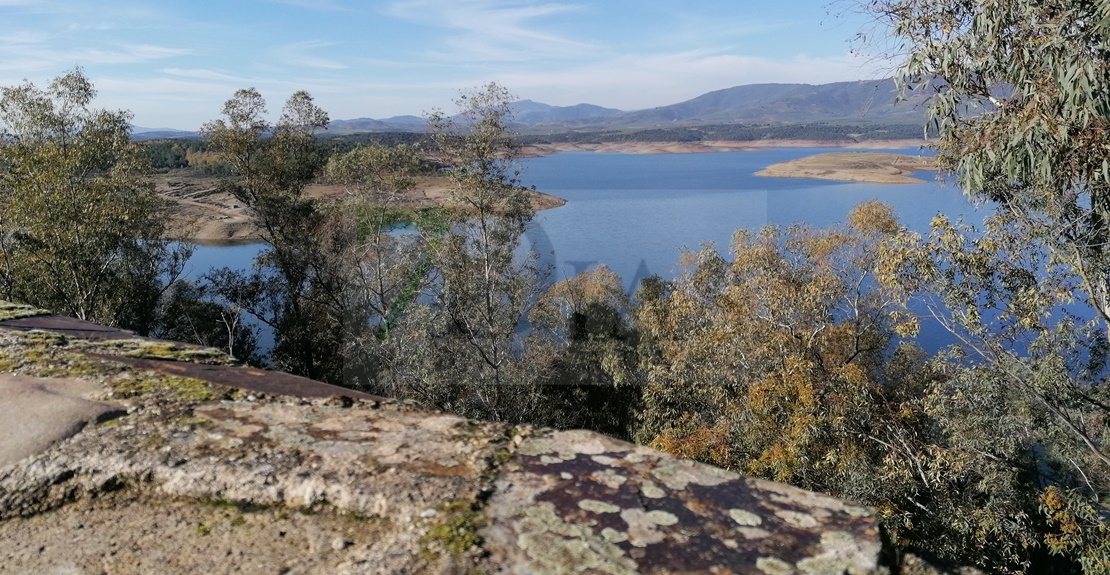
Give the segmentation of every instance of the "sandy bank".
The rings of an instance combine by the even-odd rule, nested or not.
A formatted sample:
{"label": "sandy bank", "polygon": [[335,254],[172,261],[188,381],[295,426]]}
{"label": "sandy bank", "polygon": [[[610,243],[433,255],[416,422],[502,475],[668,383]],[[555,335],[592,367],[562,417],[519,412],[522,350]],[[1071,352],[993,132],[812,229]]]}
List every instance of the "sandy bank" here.
{"label": "sandy bank", "polygon": [[875,152],[833,152],[810,156],[769,166],[765,169],[756,173],[757,177],[810,178],[859,182],[902,184],[923,183],[921,179],[909,177],[911,173],[924,170],[936,170],[934,158],[927,157]]}
{"label": "sandy bank", "polygon": [[[156,190],[173,203],[168,236],[204,244],[247,243],[259,240],[258,231],[248,210],[229,194],[218,192],[218,178],[186,177],[170,175],[160,177],[156,183]],[[396,200],[395,206],[403,208],[420,208],[446,205],[450,195],[450,183],[443,177],[426,177],[418,179],[413,189]],[[309,197],[324,199],[339,198],[347,192],[343,186],[315,184],[306,190]],[[567,202],[559,197],[532,191],[532,204],[534,209],[541,210],[562,206]]]}

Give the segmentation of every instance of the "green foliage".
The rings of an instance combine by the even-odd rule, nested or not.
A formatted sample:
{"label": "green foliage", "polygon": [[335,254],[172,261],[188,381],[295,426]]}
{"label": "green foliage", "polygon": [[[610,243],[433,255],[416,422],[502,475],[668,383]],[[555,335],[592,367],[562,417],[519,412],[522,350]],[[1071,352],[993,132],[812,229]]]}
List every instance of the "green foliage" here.
{"label": "green foliage", "polygon": [[[875,465],[882,442],[891,442],[889,425],[876,422],[888,406],[883,375],[894,326],[889,318],[904,310],[880,291],[870,287],[880,244],[903,233],[885,206],[865,203],[856,213],[869,212],[868,223],[820,231],[797,227],[785,234],[771,226],[754,235],[740,230],[734,238],[731,263],[723,259],[711,246],[683,256],[686,271],[659,294],[642,294],[634,317],[645,341],[648,372],[639,440],[688,455],[697,455],[716,464],[821,490],[866,493],[871,486],[852,487],[860,470]],[[749,429],[776,429],[776,434],[749,433]]]}
{"label": "green foliage", "polygon": [[172,246],[162,239],[165,205],[146,178],[148,167],[141,146],[130,140],[130,113],[90,108],[96,89],[79,69],[56,78],[43,90],[30,83],[0,89],[0,122],[5,128],[0,140],[0,291],[5,297],[107,325],[121,325],[147,334],[154,321],[154,312],[160,293],[180,271],[190,249]]}
{"label": "green foliage", "polygon": [[533,361],[538,360],[539,350],[545,350],[548,377],[542,390],[548,407],[532,423],[561,428],[586,428],[629,439],[640,404],[642,373],[638,366],[637,337],[627,318],[631,305],[619,277],[603,265],[569,279],[557,282],[544,293],[530,313],[529,319],[533,331],[526,343],[532,351]]}
{"label": "green foliage", "polygon": [[313,135],[328,123],[327,113],[315,106],[309,93],[297,92],[287,100],[278,123],[272,126],[265,120],[265,101],[255,89],[240,90],[224,105],[224,118],[204,125],[201,131],[222,163],[227,164],[235,175],[221,183],[221,188],[251,209],[261,235],[269,248],[258,256],[253,272],[218,270],[208,275],[215,292],[225,302],[252,315],[273,328],[276,341],[270,360],[289,371],[319,380],[340,383],[343,377],[343,322],[348,313],[342,295],[340,261],[334,255],[350,242],[351,229],[334,225],[333,212],[303,194],[323,168],[326,159]]}
{"label": "green foliage", "polygon": [[519,172],[514,164],[518,147],[509,128],[511,95],[502,87],[491,83],[475,91],[463,93],[457,102],[460,113],[450,116],[438,111],[429,116],[438,161],[448,166],[453,187],[452,200],[459,217],[446,233],[429,244],[438,284],[428,294],[429,304],[412,317],[413,334],[425,343],[427,353],[411,358],[407,371],[418,376],[409,380],[410,391],[423,402],[466,415],[499,420],[526,421],[543,409],[540,362],[525,360],[518,351],[518,329],[538,295],[539,273],[532,260],[515,262],[514,254],[532,211],[527,191],[518,185]]}
{"label": "green foliage", "polygon": [[[1107,568],[1097,560],[1107,529],[1105,499],[1110,487],[1110,459],[1106,444],[1109,402],[1105,384],[1110,296],[1110,168],[1106,158],[1110,143],[1110,53],[1106,49],[1110,20],[1107,3],[1078,0],[872,0],[869,9],[888,24],[906,54],[899,81],[908,89],[932,93],[929,110],[939,131],[938,158],[971,196],[996,203],[997,213],[980,232],[938,217],[931,235],[919,249],[907,249],[899,282],[908,289],[926,289],[940,296],[934,311],[962,341],[944,364],[951,377],[934,404],[955,453],[997,485],[997,462],[1025,470],[1031,476],[1002,499],[1030,498],[1046,485],[1042,509],[1030,509],[1014,530],[1031,550],[1040,543],[1091,573]],[[1058,531],[1036,524],[1047,518]]]}

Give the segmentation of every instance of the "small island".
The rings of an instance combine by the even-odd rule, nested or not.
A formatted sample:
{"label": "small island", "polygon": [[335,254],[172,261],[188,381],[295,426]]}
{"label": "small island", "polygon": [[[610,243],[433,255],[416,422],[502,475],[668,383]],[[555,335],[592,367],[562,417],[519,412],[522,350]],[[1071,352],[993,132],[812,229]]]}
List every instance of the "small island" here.
{"label": "small island", "polygon": [[913,172],[936,169],[935,159],[930,157],[874,152],[831,152],[806,157],[772,165],[756,173],[757,177],[810,178],[858,182],[900,184],[924,183],[922,179],[908,177]]}

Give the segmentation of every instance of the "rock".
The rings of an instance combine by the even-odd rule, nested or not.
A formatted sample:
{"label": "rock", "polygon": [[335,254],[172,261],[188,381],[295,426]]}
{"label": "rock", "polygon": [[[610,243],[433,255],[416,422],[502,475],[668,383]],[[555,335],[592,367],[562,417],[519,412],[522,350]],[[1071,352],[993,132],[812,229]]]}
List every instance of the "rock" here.
{"label": "rock", "polygon": [[104,421],[123,414],[122,406],[89,399],[103,391],[103,386],[93,382],[74,379],[50,379],[0,374],[0,438],[0,467],[11,464],[72,436],[88,425]]}
{"label": "rock", "polygon": [[[285,395],[242,391],[164,375],[165,365],[148,371],[129,361],[112,362],[110,353],[130,354],[125,345],[98,345],[94,357],[82,339],[49,340],[48,348],[33,334],[6,334],[0,328],[0,342],[9,358],[23,345],[49,357],[51,372],[104,370],[96,379],[3,378],[9,397],[27,392],[26,413],[45,413],[66,432],[9,453],[0,466],[0,573],[147,573],[151,572],[334,573],[741,573],[886,573],[877,522],[868,509],[788,486],[752,479],[586,431],[555,431],[470,421],[452,415],[419,411],[378,398],[297,396],[295,381],[281,388]],[[121,403],[114,406],[86,399],[111,390]],[[109,425],[86,425],[107,413],[121,416]],[[20,409],[5,408],[4,422],[23,416]],[[213,363],[199,375],[225,369]],[[34,364],[19,368],[34,374]]]}

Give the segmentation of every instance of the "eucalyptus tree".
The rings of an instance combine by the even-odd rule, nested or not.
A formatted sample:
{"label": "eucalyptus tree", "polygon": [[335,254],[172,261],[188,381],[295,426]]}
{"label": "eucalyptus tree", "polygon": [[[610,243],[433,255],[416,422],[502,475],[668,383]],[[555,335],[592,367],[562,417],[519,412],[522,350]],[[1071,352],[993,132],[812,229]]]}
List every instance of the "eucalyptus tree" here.
{"label": "eucalyptus tree", "polygon": [[452,183],[451,203],[456,215],[449,234],[434,245],[437,275],[431,328],[443,336],[431,339],[439,367],[433,393],[443,398],[438,405],[458,412],[496,419],[528,420],[529,415],[542,410],[541,362],[523,360],[518,333],[540,290],[540,273],[534,259],[515,256],[526,226],[533,216],[528,190],[521,186],[517,161],[519,146],[509,126],[511,94],[502,86],[492,83],[462,94],[456,102],[459,111],[452,116],[438,110],[428,116],[437,161],[443,164]]}
{"label": "eucalyptus tree", "polygon": [[878,464],[898,427],[882,418],[902,383],[886,380],[891,343],[897,332],[914,330],[901,300],[875,284],[882,246],[905,233],[886,206],[871,202],[856,208],[849,225],[818,230],[799,225],[784,231],[771,225],[755,233],[740,229],[734,236],[730,261],[711,246],[683,254],[684,272],[671,283],[650,282],[639,294],[633,325],[640,331],[647,374],[638,440],[673,452],[744,472],[858,498],[876,487],[862,471]]}
{"label": "eucalyptus tree", "polygon": [[546,357],[544,364],[549,376],[542,390],[546,406],[535,423],[560,428],[584,428],[630,439],[639,412],[643,380],[637,353],[638,337],[629,320],[632,304],[618,275],[603,265],[552,285],[544,292],[528,316],[532,332],[526,342],[533,358]]}
{"label": "eucalyptus tree", "polygon": [[96,88],[79,68],[53,79],[44,89],[30,83],[0,88],[0,225],[0,283],[4,296],[91,321],[130,328],[146,334],[152,327],[159,296],[180,271],[190,249],[163,240],[167,204],[156,195],[142,147],[130,139],[130,112],[93,108]]}
{"label": "eucalyptus tree", "polygon": [[[351,328],[344,344],[345,355],[358,360],[348,362],[344,384],[365,387],[390,397],[404,396],[416,377],[410,368],[412,355],[427,343],[420,338],[424,331],[413,328],[413,317],[420,317],[421,295],[427,292],[433,273],[431,243],[442,234],[443,226],[435,209],[430,215],[407,206],[406,195],[414,189],[417,176],[428,171],[416,148],[406,145],[389,147],[370,143],[331,157],[324,171],[325,181],[344,186],[346,194],[338,203],[338,210],[355,232],[355,238],[346,248],[346,287],[351,303]],[[399,233],[399,227],[416,226],[412,233]]]}
{"label": "eucalyptus tree", "polygon": [[[1037,519],[1039,460],[1030,456],[1027,441],[1031,433],[1052,440],[1055,430],[1040,430],[1030,402],[1013,402],[1017,390],[1001,371],[960,365],[957,361],[935,361],[903,338],[917,333],[918,321],[908,301],[923,281],[932,282],[938,269],[955,271],[915,235],[900,227],[888,206],[872,201],[855,207],[846,224],[823,229],[799,226],[736,232],[729,258],[710,246],[683,255],[684,273],[671,282],[647,281],[632,312],[646,378],[636,440],[675,454],[854,500],[875,507],[892,544],[960,565],[975,564],[994,571],[1020,570],[1034,563],[1044,521]],[[1007,273],[1005,258],[987,259],[960,244],[954,255]],[[963,292],[957,287],[943,293],[957,297]],[[945,248],[951,237],[936,239]]]}
{"label": "eucalyptus tree", "polygon": [[335,255],[352,242],[355,231],[332,218],[327,207],[304,193],[324,167],[326,159],[315,138],[316,132],[326,127],[329,118],[306,91],[295,92],[285,103],[279,120],[272,126],[266,118],[266,104],[260,93],[252,88],[239,90],[224,105],[222,118],[203,125],[201,133],[235,175],[221,182],[221,187],[250,209],[260,236],[269,247],[257,257],[251,273],[223,269],[209,275],[219,296],[273,328],[275,343],[270,360],[295,373],[335,383],[343,381],[344,361],[342,350],[350,309],[343,283],[345,261]]}
{"label": "eucalyptus tree", "polygon": [[[961,416],[947,419],[953,445],[963,445],[970,461],[1006,460],[1018,452],[1033,462],[1037,472],[1025,488],[1041,494],[1042,518],[1055,528],[1041,538],[1051,551],[1075,558],[1087,572],[1110,572],[1110,530],[1103,501],[1110,493],[1110,397],[1106,387],[1110,304],[1110,3],[1100,0],[873,0],[866,5],[889,30],[886,47],[904,59],[897,73],[906,90],[930,95],[928,109],[939,136],[935,143],[941,166],[952,172],[968,195],[995,204],[998,214],[980,231],[940,218],[924,246],[903,261],[902,283],[909,289],[926,288],[939,296],[938,314],[962,338],[961,350],[979,363],[967,368],[967,359],[949,363],[953,376],[938,407]],[[986,406],[973,400],[990,395],[994,416],[978,417]]]}

